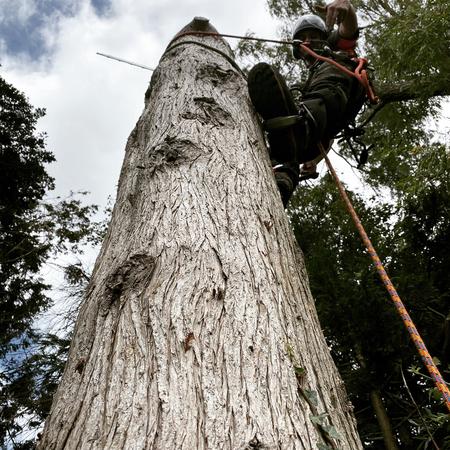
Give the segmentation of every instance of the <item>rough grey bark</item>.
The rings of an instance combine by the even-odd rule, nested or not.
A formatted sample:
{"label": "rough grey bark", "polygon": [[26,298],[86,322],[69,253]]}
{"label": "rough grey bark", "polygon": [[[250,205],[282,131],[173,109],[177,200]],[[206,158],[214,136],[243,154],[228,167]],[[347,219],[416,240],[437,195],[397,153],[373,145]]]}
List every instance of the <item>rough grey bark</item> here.
{"label": "rough grey bark", "polygon": [[128,141],[111,223],[78,319],[67,365],[40,443],[39,449],[307,449],[324,448],[361,449],[352,412],[341,380],[332,361],[318,321],[302,257],[295,242],[275,184],[258,120],[248,99],[245,78],[233,64],[229,46],[218,38],[186,36],[178,38],[163,56],[147,91],[144,111]]}

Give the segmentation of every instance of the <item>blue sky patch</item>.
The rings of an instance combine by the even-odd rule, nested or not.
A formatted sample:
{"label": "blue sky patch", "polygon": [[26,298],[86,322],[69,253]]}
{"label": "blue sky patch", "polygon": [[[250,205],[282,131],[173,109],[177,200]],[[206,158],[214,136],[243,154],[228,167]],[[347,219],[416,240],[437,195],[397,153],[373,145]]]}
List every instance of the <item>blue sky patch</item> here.
{"label": "blue sky patch", "polygon": [[109,12],[111,4],[111,0],[91,0],[91,3],[95,11],[98,16],[103,16],[105,15]]}
{"label": "blue sky patch", "polygon": [[[22,2],[21,7],[16,7],[12,1],[0,15],[0,39],[3,43],[8,54],[15,55],[21,54],[27,56],[33,60],[37,60],[44,55],[52,51],[45,37],[45,33],[52,32],[56,32],[59,20],[63,17],[72,17],[78,12],[80,5],[80,0],[36,0],[28,2]],[[24,7],[28,5],[30,9],[29,11]]]}

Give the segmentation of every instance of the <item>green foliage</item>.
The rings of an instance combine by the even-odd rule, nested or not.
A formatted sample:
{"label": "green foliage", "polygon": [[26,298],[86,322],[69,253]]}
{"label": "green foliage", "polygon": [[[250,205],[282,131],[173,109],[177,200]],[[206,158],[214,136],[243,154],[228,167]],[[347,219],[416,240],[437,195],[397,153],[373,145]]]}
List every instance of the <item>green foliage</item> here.
{"label": "green foliage", "polygon": [[34,222],[30,219],[47,190],[53,188],[53,179],[45,172],[45,164],[54,160],[53,155],[45,149],[44,136],[35,133],[36,121],[44,114],[43,110],[33,109],[22,94],[0,77],[0,169],[2,174],[0,196],[0,303],[3,314],[0,319],[0,329],[4,330],[0,338],[0,356],[3,356],[11,344],[12,339],[17,338],[27,329],[34,315],[47,306],[50,300],[42,293],[47,286],[36,275],[49,250],[48,245],[39,239],[39,231],[34,231]]}
{"label": "green foliage", "polygon": [[[371,361],[386,361],[386,370],[390,365],[389,360],[398,345],[406,340],[393,309],[387,308],[385,291],[365,251],[350,217],[345,209],[334,184],[329,176],[325,176],[316,187],[299,189],[293,203],[291,218],[296,236],[307,260],[311,287],[317,302],[317,306],[322,325],[329,339],[336,358],[347,362],[350,356],[353,365],[368,376],[376,378],[381,375],[369,367],[363,371],[360,354],[364,354]],[[352,194],[352,199],[373,242],[381,256],[388,254],[388,248],[392,234],[389,224],[390,210],[389,206],[381,205],[371,208],[365,205],[362,199]],[[340,346],[351,348],[350,355],[345,353]],[[384,346],[379,345],[379,335],[384,336]]]}
{"label": "green foliage", "polygon": [[323,413],[316,416],[314,415],[310,415],[310,420],[315,424],[323,424],[328,415],[327,413]]}
{"label": "green foliage", "polygon": [[326,444],[320,443],[318,443],[317,448],[319,450],[332,450],[332,447]]}
{"label": "green foliage", "polygon": [[[433,80],[434,75],[439,74],[449,80],[450,68],[450,55],[448,43],[450,24],[450,14],[448,8],[448,3],[442,0],[431,0],[410,2],[400,1],[389,2],[389,7],[382,8],[377,16],[377,21],[368,27],[366,34],[368,55],[377,68],[377,73],[380,78],[386,81],[396,80],[417,82],[419,77]],[[424,98],[428,98],[433,91],[434,84],[430,83],[427,90],[422,92]],[[368,11],[361,5],[363,12]],[[379,3],[386,6],[384,2]]]}
{"label": "green foliage", "polygon": [[318,401],[318,395],[316,391],[311,390],[303,389],[303,392],[307,399],[310,404],[314,406],[312,407],[317,407],[319,402]]}
{"label": "green foliage", "polygon": [[[35,340],[25,352],[9,353],[8,357],[3,363],[1,399],[2,406],[1,410],[0,435],[4,440],[6,435],[10,440],[25,430],[25,432],[41,426],[49,412],[53,395],[59,382],[65,363],[70,342],[69,338],[61,338],[52,334],[42,336],[34,335]],[[27,444],[31,445],[32,440]]]}
{"label": "green foliage", "polygon": [[[36,331],[33,324],[37,316],[49,308],[52,302],[48,295],[48,286],[42,278],[41,271],[49,259],[64,254],[82,253],[84,246],[98,244],[105,230],[105,223],[91,221],[98,208],[93,205],[85,206],[79,197],[87,193],[70,194],[67,198],[48,199],[47,194],[54,188],[54,180],[48,175],[46,166],[54,160],[53,154],[45,148],[45,135],[36,131],[36,123],[44,114],[44,110],[33,108],[23,94],[0,77],[0,168],[2,175],[0,179],[0,306],[2,313],[0,317],[0,435],[0,446],[14,442],[14,448],[32,448],[32,442],[19,438],[24,429],[30,431],[40,426],[50,407],[50,403],[65,362],[69,339],[67,332],[63,337]],[[80,298],[80,283],[86,283],[87,277],[80,264],[72,264],[65,268],[66,278],[72,289],[71,295]]]}
{"label": "green foliage", "polygon": [[59,331],[58,335],[51,333],[44,333],[33,330],[28,347],[16,352],[9,352],[2,362],[2,388],[0,394],[1,413],[0,418],[0,442],[14,442],[14,448],[34,449],[34,436],[41,427],[50,410],[52,399],[61,378],[67,358],[75,320],[77,315],[81,297],[87,286],[90,276],[79,262],[64,267],[66,284],[65,289],[67,300],[70,300],[70,307],[65,309],[63,314],[58,314]]}
{"label": "green foliage", "polygon": [[300,16],[300,15],[310,13],[314,13],[313,4],[320,3],[324,2],[310,2],[308,1],[302,2],[298,0],[289,0],[285,1],[281,0],[268,0],[267,3],[270,13],[275,17],[283,21],[289,21],[292,26],[292,21]]}
{"label": "green foliage", "polygon": [[[424,424],[425,422],[436,440],[442,439],[449,424],[438,421],[441,400],[427,395],[433,385],[428,378],[409,377],[408,387],[416,401],[430,412],[426,415],[420,415],[410,398],[401,376],[400,368],[421,363],[407,334],[372,266],[334,185],[329,176],[325,176],[315,186],[299,188],[292,202],[290,215],[296,236],[305,255],[311,288],[316,301],[317,310],[334,358],[343,377],[355,408],[360,433],[368,448],[377,448],[376,443],[381,436],[370,408],[370,391],[381,390],[396,433],[403,434],[405,448],[416,448],[418,441],[430,439]],[[368,202],[354,194],[350,195],[366,229],[386,266],[432,354],[447,359],[448,349],[445,344],[445,331],[448,306],[449,281],[444,273],[450,262],[448,243],[443,242],[443,236],[448,235],[450,220],[446,211],[427,203],[426,197],[420,198],[420,207],[410,209],[411,213],[399,218],[397,208],[375,201]],[[423,215],[420,220],[411,220],[412,213],[423,208]],[[404,419],[405,416],[417,422],[418,426]],[[446,222],[446,227],[441,228],[434,225]],[[429,233],[429,227],[440,232]],[[426,222],[430,224],[426,230],[422,230]],[[415,194],[412,198],[416,203],[418,199]],[[442,192],[448,192],[446,185]]]}

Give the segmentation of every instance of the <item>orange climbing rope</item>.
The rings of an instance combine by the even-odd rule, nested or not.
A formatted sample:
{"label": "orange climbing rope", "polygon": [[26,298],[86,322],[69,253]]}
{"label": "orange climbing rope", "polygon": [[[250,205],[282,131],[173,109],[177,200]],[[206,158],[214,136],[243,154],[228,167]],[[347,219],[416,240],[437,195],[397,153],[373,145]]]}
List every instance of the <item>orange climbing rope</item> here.
{"label": "orange climbing rope", "polygon": [[422,359],[436,386],[442,394],[448,410],[450,411],[450,392],[438,369],[432,359],[424,343],[411,318],[397,292],[383,266],[363,226],[346,193],[344,188],[337,175],[328,157],[322,144],[319,144],[319,148],[333,177],[341,195],[371,258],[372,258],[378,273],[390,296]]}

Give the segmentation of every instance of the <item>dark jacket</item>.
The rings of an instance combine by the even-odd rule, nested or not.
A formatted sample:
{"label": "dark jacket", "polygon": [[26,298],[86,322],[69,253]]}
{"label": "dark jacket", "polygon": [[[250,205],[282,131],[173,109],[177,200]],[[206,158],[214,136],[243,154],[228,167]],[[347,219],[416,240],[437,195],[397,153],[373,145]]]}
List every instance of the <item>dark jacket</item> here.
{"label": "dark jacket", "polygon": [[[331,139],[349,123],[353,121],[365,101],[365,90],[356,78],[345,73],[337,67],[325,61],[316,61],[310,68],[309,76],[303,91],[302,100],[309,109],[318,123],[318,135],[327,140]],[[356,67],[357,63],[351,59],[355,56],[356,38],[352,40],[343,39],[334,31],[328,40],[329,46],[335,53],[334,59],[340,64],[353,71]]]}

